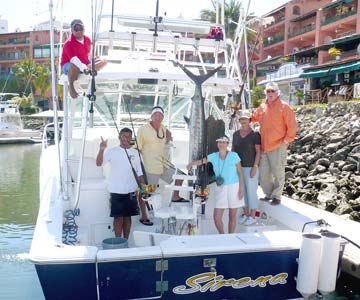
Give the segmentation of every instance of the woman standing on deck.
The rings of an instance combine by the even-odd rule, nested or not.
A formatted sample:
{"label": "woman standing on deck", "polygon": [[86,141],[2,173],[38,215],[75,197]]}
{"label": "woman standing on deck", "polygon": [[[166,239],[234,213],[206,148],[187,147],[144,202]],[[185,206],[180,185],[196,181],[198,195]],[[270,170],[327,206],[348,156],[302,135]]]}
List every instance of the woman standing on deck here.
{"label": "woman standing on deck", "polygon": [[261,152],[260,148],[261,142],[260,134],[258,132],[254,132],[250,126],[250,121],[251,115],[249,111],[244,110],[240,113],[239,120],[242,128],[233,134],[232,151],[236,152],[240,156],[243,169],[244,179],[244,197],[245,201],[244,214],[240,220],[240,224],[251,225],[256,222],[255,217],[256,211],[258,207],[258,198],[257,194],[259,173],[258,169]]}
{"label": "woman standing on deck", "polygon": [[243,205],[243,177],[241,161],[237,153],[228,151],[229,139],[225,136],[216,139],[219,151],[211,154],[206,158],[189,163],[187,167],[190,170],[193,166],[197,166],[209,162],[212,164],[216,177],[215,197],[216,201],[213,218],[217,229],[220,234],[224,234],[224,227],[222,219],[225,209],[229,209],[229,216],[228,233],[234,233],[237,225],[237,209]]}

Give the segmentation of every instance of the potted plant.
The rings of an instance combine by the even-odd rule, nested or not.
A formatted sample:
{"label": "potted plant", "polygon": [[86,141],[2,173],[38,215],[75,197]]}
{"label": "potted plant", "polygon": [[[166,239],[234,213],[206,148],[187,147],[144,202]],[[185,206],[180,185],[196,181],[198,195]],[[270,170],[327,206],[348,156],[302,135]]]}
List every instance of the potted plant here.
{"label": "potted plant", "polygon": [[337,59],[335,60],[340,60],[340,58],[341,50],[335,47],[331,47],[328,51],[328,53],[330,56],[331,57]]}

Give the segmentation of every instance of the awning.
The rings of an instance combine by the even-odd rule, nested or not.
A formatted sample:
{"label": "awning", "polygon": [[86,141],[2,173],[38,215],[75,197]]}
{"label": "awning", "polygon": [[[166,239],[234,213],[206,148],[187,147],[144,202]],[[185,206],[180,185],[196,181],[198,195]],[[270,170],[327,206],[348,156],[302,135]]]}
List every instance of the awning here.
{"label": "awning", "polygon": [[341,73],[348,72],[360,69],[360,61],[355,61],[353,62],[341,65],[333,66],[335,67],[330,68],[329,73],[330,74],[336,74]]}
{"label": "awning", "polygon": [[329,71],[329,68],[321,68],[323,69],[318,69],[306,70],[298,77],[302,78],[315,78],[325,76],[327,76]]}
{"label": "awning", "polygon": [[344,64],[332,66],[329,66],[325,68],[320,68],[308,70],[305,70],[300,76],[300,78],[314,78],[331,75],[347,72],[348,72],[360,69],[360,61],[355,61]]}

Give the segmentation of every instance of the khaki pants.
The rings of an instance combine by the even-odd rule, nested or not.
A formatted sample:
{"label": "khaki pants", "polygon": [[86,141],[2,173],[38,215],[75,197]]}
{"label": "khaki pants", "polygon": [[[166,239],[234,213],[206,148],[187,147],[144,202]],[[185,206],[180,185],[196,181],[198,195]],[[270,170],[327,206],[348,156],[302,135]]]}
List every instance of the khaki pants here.
{"label": "khaki pants", "polygon": [[273,151],[269,152],[262,152],[260,162],[259,170],[260,174],[259,178],[260,184],[266,197],[270,198],[274,198],[281,199],[283,189],[285,182],[285,166],[286,162],[287,152],[286,146],[282,144],[279,148]]}

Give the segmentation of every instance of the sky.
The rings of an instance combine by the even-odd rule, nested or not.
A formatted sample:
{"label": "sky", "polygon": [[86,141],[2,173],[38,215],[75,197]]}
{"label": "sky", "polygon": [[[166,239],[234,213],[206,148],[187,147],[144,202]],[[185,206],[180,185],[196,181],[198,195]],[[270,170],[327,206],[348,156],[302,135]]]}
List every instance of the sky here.
{"label": "sky", "polygon": [[[0,13],[0,18],[8,21],[9,32],[13,32],[17,29],[24,31],[30,31],[34,25],[49,20],[49,3],[53,2],[53,14],[56,20],[61,21],[61,14],[64,22],[70,23],[73,19],[78,18],[82,19],[87,27],[91,25],[92,8],[99,4],[100,0],[8,0],[6,5],[2,5]],[[199,18],[199,13],[201,9],[208,8],[212,9],[212,4],[211,0],[160,0],[159,14],[163,16],[165,11],[168,17],[177,17],[180,15],[187,19],[192,19]],[[115,13],[128,14],[155,15],[156,0],[115,0]],[[250,12],[254,12],[256,15],[260,16],[280,6],[289,0],[251,0]],[[103,12],[111,13],[111,6],[112,0],[104,0],[104,7]],[[248,0],[241,0],[245,8]],[[63,14],[59,13],[62,2]]]}

